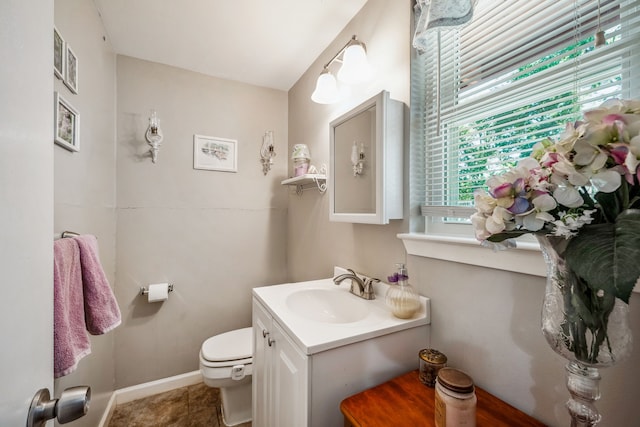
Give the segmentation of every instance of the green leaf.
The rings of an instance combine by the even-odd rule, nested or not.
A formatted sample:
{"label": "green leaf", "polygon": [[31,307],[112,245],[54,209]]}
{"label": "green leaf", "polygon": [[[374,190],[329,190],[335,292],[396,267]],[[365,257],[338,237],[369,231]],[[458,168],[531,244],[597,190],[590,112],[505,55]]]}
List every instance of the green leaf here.
{"label": "green leaf", "polygon": [[598,192],[595,196],[596,199],[601,208],[601,212],[604,216],[606,221],[613,223],[615,219],[620,213],[622,209],[619,198],[617,192],[606,193],[602,192]]}
{"label": "green leaf", "polygon": [[521,236],[526,234],[530,234],[531,232],[527,230],[515,230],[511,231],[506,231],[492,235],[486,239],[491,242],[498,243],[508,239],[514,239]]}
{"label": "green leaf", "polygon": [[628,304],[631,293],[640,273],[640,210],[624,210],[616,219],[615,223],[608,223],[584,226],[576,236],[570,240],[565,254],[567,265],[595,291],[600,289],[612,294]]}
{"label": "green leaf", "polygon": [[571,296],[571,304],[574,310],[573,315],[568,317],[571,322],[577,322],[581,321],[588,329],[596,329],[599,325],[599,313],[595,312],[593,307],[591,305],[591,301],[586,297],[588,296],[578,293],[573,293]]}
{"label": "green leaf", "polygon": [[619,216],[616,221],[616,252],[617,256],[616,265],[616,286],[617,290],[616,295],[625,302],[628,303],[635,284],[640,276],[640,210],[634,209],[628,209]]}

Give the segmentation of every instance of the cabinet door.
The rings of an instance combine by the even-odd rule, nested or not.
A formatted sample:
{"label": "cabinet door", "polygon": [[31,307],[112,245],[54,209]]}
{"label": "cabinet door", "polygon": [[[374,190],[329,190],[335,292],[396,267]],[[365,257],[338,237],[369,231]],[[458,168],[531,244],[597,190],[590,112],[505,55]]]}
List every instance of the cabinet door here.
{"label": "cabinet door", "polygon": [[270,353],[268,343],[270,336],[271,318],[266,311],[258,302],[254,300],[252,312],[253,318],[253,346],[254,350],[253,359],[252,390],[253,420],[252,426],[257,427],[268,427],[272,425],[269,421],[269,409],[271,397],[268,388],[270,383],[269,378]]}
{"label": "cabinet door", "polygon": [[270,426],[287,427],[299,427],[309,425],[308,418],[308,373],[307,356],[300,351],[275,321],[272,325],[273,345],[269,349],[272,353],[271,365],[272,401],[270,407],[273,422]]}

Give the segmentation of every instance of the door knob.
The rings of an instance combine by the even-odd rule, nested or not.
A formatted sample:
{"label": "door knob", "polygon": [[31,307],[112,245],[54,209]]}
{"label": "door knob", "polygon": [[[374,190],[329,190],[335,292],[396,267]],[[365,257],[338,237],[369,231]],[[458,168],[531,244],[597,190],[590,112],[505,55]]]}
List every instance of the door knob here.
{"label": "door knob", "polygon": [[63,391],[59,399],[50,400],[50,394],[47,388],[41,389],[34,395],[29,410],[27,422],[27,427],[44,427],[47,421],[56,417],[60,424],[71,422],[85,415],[89,409],[91,394],[91,389],[87,386],[78,386],[69,388]]}

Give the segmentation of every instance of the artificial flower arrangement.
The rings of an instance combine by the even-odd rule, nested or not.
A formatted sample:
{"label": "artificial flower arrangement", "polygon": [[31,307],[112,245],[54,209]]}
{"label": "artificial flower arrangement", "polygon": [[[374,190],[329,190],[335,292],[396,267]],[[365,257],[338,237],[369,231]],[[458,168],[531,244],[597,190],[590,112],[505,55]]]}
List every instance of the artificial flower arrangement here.
{"label": "artificial flower arrangement", "polygon": [[561,283],[567,283],[562,303],[564,312],[562,339],[567,350],[566,357],[592,366],[609,365],[616,361],[607,325],[617,299],[627,305],[640,271],[640,100],[609,100],[597,108],[584,113],[584,120],[568,125],[557,142],[547,139],[535,144],[530,157],[520,161],[516,167],[487,181],[488,191],[477,190],[475,195],[476,212],[471,217],[477,239],[488,245],[512,246],[512,239],[527,233],[535,234],[542,245],[552,248],[556,261],[566,264]]}

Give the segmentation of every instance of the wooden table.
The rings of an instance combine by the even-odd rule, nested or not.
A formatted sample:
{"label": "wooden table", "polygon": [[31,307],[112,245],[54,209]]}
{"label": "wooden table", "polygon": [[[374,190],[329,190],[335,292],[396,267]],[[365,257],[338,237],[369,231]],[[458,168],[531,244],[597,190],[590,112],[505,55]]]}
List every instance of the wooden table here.
{"label": "wooden table", "polygon": [[[426,386],[419,381],[417,369],[387,382],[347,398],[341,402],[340,408],[344,416],[344,427],[425,427],[434,426],[434,409],[435,389]],[[476,387],[477,404],[476,415],[477,427],[539,427],[545,425],[480,388]]]}

